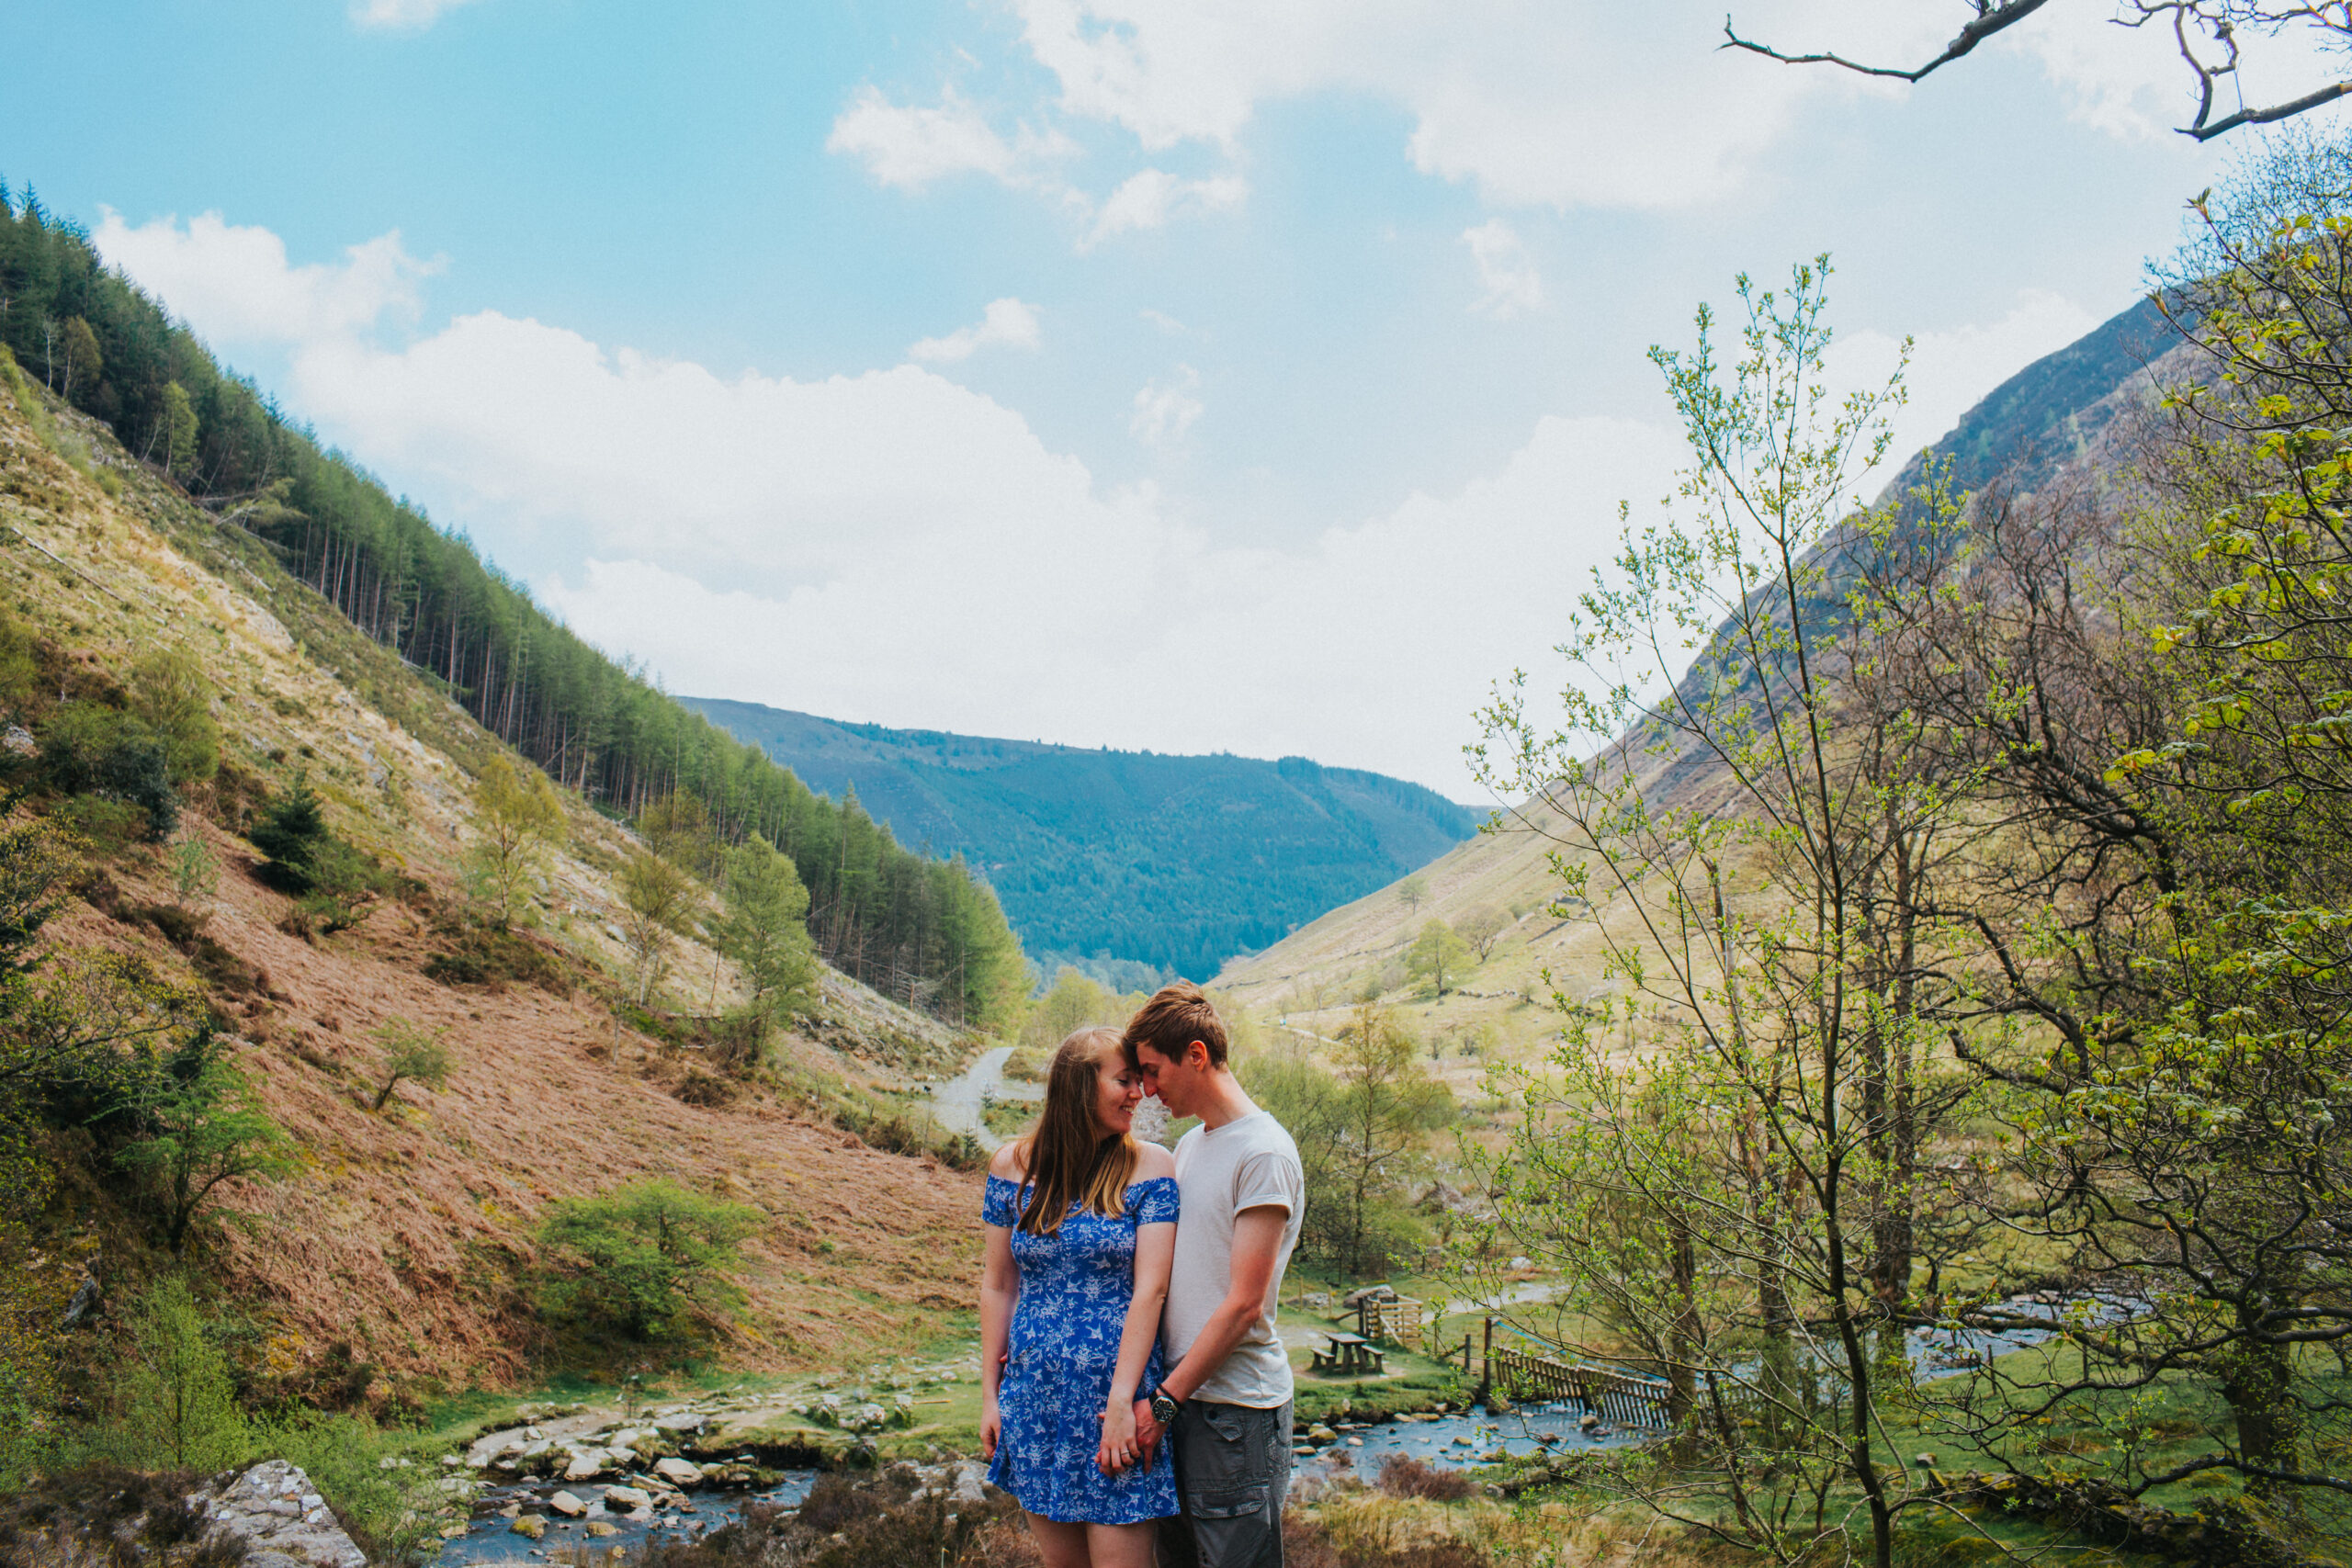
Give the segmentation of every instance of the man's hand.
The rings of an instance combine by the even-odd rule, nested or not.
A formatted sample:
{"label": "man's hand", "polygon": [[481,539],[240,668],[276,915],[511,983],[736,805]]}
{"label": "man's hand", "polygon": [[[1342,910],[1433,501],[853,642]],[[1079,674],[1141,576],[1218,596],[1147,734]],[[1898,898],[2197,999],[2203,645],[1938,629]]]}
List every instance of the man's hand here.
{"label": "man's hand", "polygon": [[1135,1436],[1140,1463],[1148,1466],[1152,1461],[1157,1444],[1166,1431],[1153,1417],[1150,1402],[1148,1398],[1136,1401],[1134,1408]]}

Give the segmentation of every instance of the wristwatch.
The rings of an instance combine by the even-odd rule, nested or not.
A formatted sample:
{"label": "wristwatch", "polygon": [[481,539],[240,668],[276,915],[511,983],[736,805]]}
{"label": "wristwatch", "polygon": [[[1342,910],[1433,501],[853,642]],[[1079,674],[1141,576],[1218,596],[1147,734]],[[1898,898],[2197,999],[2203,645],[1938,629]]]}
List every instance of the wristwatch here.
{"label": "wristwatch", "polygon": [[1178,1402],[1165,1392],[1164,1387],[1154,1391],[1148,1402],[1152,1419],[1162,1427],[1172,1427],[1178,1413]]}

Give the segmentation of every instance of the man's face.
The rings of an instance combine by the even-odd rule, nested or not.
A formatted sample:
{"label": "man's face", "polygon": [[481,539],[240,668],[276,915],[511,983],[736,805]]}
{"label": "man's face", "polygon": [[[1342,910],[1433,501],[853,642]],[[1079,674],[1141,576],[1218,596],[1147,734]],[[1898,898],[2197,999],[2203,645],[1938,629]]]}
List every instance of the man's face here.
{"label": "man's face", "polygon": [[1188,1047],[1183,1058],[1171,1060],[1150,1045],[1139,1043],[1136,1047],[1136,1056],[1146,1092],[1157,1096],[1171,1113],[1180,1116],[1191,1114],[1198,1076],[1194,1069],[1194,1058],[1204,1066],[1207,1054],[1204,1044],[1196,1042]]}

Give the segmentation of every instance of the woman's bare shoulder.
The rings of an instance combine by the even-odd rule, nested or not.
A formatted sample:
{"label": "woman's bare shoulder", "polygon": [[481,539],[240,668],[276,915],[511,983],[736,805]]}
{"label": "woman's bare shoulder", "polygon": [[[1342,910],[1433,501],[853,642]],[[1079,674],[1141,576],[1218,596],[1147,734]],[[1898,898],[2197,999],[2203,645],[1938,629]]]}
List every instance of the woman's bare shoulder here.
{"label": "woman's bare shoulder", "polygon": [[1174,1164],[1172,1153],[1156,1143],[1143,1142],[1138,1145],[1139,1156],[1136,1179],[1145,1180],[1174,1177]]}
{"label": "woman's bare shoulder", "polygon": [[1019,1180],[1023,1174],[1019,1145],[1014,1142],[1007,1142],[997,1149],[990,1159],[988,1168],[989,1174],[1012,1180]]}

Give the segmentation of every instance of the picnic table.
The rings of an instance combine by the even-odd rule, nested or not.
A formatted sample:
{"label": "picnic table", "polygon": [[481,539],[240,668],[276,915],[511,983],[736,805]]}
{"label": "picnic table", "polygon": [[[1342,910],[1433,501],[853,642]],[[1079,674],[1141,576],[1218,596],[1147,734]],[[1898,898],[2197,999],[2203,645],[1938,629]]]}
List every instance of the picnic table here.
{"label": "picnic table", "polygon": [[1317,1372],[1353,1375],[1366,1373],[1385,1375],[1385,1351],[1359,1334],[1335,1331],[1325,1334],[1329,1348],[1312,1352],[1312,1370]]}

